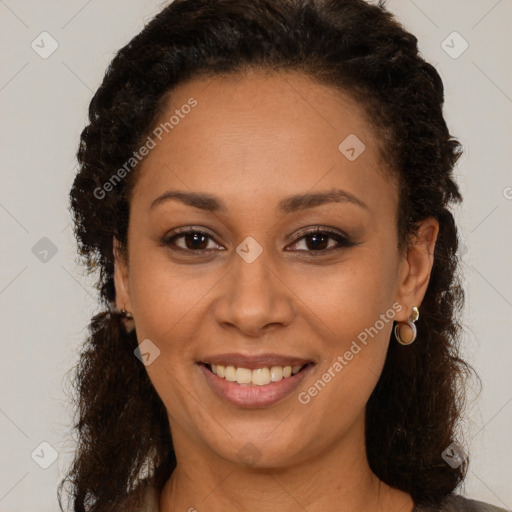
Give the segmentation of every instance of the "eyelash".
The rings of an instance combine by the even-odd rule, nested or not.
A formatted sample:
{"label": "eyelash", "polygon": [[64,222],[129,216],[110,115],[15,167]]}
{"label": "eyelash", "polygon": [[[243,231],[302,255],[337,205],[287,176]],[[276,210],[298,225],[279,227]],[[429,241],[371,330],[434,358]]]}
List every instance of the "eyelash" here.
{"label": "eyelash", "polygon": [[[338,247],[320,250],[300,250],[297,252],[304,252],[312,254],[327,254],[340,249],[352,247],[358,244],[354,243],[346,236],[340,233],[318,227],[310,229],[306,229],[300,232],[291,245],[295,245],[301,240],[314,235],[323,235],[334,240],[339,244]],[[195,250],[176,247],[174,242],[178,239],[191,234],[205,235],[219,245],[221,245],[219,241],[213,236],[207,233],[192,227],[188,227],[179,230],[179,232],[174,232],[171,236],[167,235],[161,239],[162,245],[169,247],[175,251],[180,251],[194,254],[201,253],[207,253],[213,249],[197,249]]]}

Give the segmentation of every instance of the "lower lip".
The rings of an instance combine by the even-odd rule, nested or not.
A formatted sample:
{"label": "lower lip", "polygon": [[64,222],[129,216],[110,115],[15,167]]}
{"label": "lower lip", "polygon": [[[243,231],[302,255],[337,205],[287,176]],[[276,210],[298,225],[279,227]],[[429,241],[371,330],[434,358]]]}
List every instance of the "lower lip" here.
{"label": "lower lip", "polygon": [[261,386],[255,385],[241,385],[235,382],[231,382],[219,377],[202,364],[198,364],[199,367],[205,377],[207,382],[214,392],[222,398],[234,405],[243,408],[252,408],[267,407],[275,404],[287,397],[297,388],[300,383],[312,369],[314,365],[310,364],[296,374],[282,379],[280,381]]}

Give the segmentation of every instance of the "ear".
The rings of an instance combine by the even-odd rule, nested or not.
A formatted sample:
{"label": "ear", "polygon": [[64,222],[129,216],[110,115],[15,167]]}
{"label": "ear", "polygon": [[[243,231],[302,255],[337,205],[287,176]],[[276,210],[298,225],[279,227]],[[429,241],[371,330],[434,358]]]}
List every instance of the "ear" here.
{"label": "ear", "polygon": [[132,312],[128,274],[128,265],[120,250],[120,242],[114,237],[113,242],[114,264],[114,281],[116,293],[116,306],[118,310],[125,309],[129,312]]}
{"label": "ear", "polygon": [[439,222],[434,218],[430,217],[418,223],[418,229],[416,234],[413,238],[405,256],[400,265],[399,276],[399,288],[397,297],[397,301],[404,306],[400,311],[396,313],[396,321],[405,322],[410,315],[414,306],[419,307],[425,295],[427,289],[434,260],[434,251],[439,229]]}

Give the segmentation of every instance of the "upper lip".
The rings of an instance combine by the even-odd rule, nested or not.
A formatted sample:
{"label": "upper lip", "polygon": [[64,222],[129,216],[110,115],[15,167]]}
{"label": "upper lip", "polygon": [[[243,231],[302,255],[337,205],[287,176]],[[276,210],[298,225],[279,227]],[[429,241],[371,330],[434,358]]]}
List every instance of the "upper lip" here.
{"label": "upper lip", "polygon": [[270,353],[265,353],[253,355],[248,355],[240,353],[225,353],[223,354],[217,354],[204,357],[200,362],[206,364],[211,364],[246,368],[251,369],[276,366],[302,366],[314,361],[295,356]]}

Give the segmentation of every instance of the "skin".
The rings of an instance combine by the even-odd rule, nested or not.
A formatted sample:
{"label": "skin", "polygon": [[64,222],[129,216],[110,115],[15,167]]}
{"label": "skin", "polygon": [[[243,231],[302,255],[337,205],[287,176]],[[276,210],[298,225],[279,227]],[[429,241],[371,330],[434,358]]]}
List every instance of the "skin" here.
{"label": "skin", "polygon": [[[199,102],[156,146],[141,164],[131,200],[127,262],[116,246],[115,281],[118,307],[133,312],[139,343],[148,338],[160,349],[160,355],[145,369],[167,409],[178,465],[160,495],[160,511],[198,510],[365,511],[412,511],[412,497],[381,482],[368,466],[364,441],[364,417],[366,404],[382,370],[394,322],[389,321],[308,404],[299,403],[297,394],[311,387],[351,345],[352,341],[396,303],[402,307],[394,319],[405,323],[414,305],[420,308],[428,284],[439,225],[433,217],[421,222],[415,241],[404,254],[399,251],[396,224],[398,198],[397,185],[382,162],[378,134],[359,105],[346,94],[293,71],[273,75],[254,72],[234,76],[195,79],[179,86],[171,94],[161,120],[166,120],[192,96]],[[316,365],[291,396],[267,408],[245,409],[226,402],[210,389],[196,363],[208,355],[229,352],[252,354],[270,352],[303,357]],[[292,195],[324,191],[336,187],[349,192],[368,205],[366,209],[350,202],[333,202],[289,213],[278,211],[279,201]],[[226,212],[207,212],[175,200],[166,201],[151,209],[152,200],[169,190],[210,193],[226,203]],[[190,236],[173,240],[182,251],[160,244],[161,238],[181,226],[193,226],[215,237],[198,246],[209,250],[205,255],[190,253]],[[299,229],[319,226],[343,231],[358,245],[331,250],[339,244],[329,237],[315,255],[311,237],[298,237]],[[365,143],[365,150],[350,162],[337,147],[351,133]],[[251,264],[241,258],[235,249],[250,235],[264,250]],[[238,456],[248,442],[256,447],[253,466],[244,465]]]}

